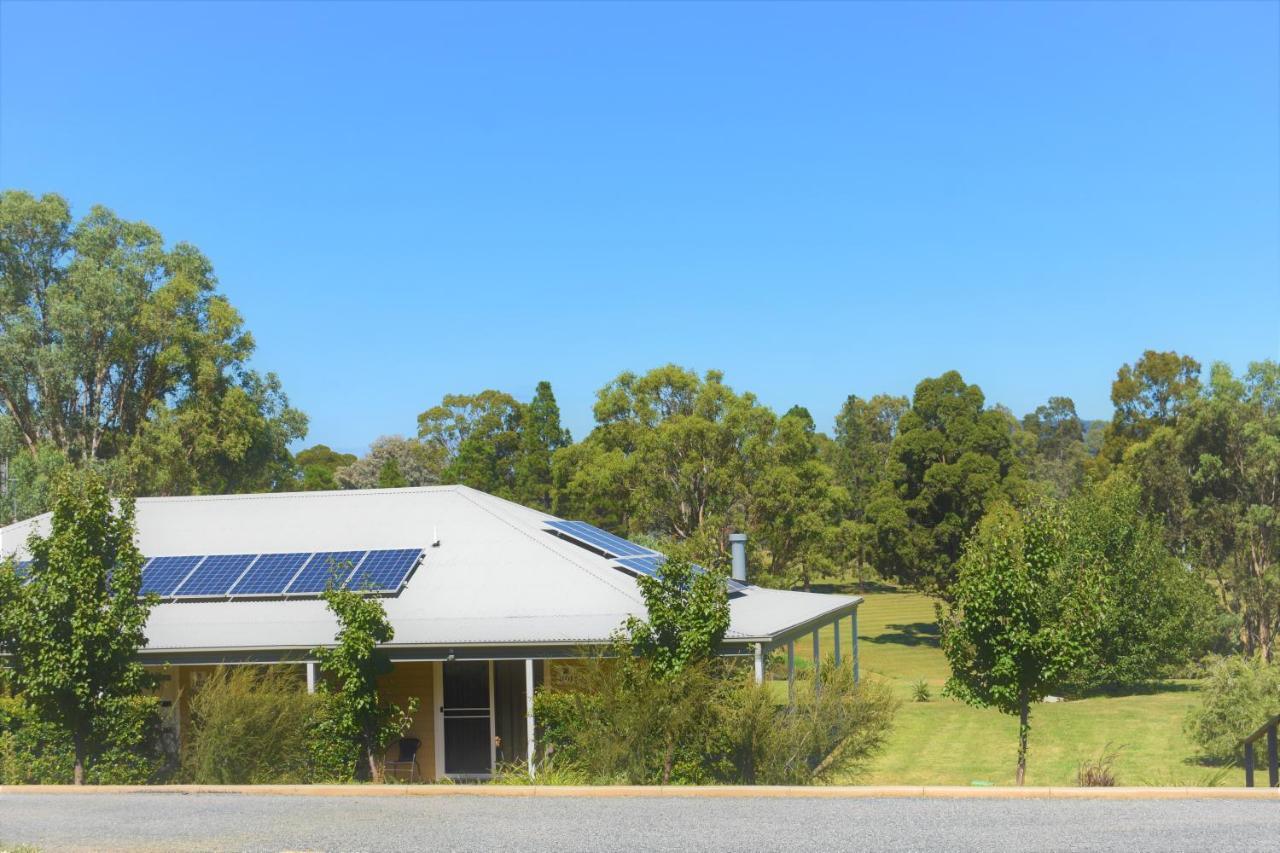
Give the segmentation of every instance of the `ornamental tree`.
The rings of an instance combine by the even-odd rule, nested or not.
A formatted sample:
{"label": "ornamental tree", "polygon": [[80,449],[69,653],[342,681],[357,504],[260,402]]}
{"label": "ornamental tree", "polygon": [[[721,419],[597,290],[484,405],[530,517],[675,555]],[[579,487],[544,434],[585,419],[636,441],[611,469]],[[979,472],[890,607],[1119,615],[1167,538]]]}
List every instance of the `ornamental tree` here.
{"label": "ornamental tree", "polygon": [[33,534],[27,542],[32,561],[26,584],[8,584],[0,626],[4,648],[10,653],[13,683],[44,720],[65,728],[72,742],[75,785],[84,783],[86,763],[101,745],[119,745],[128,724],[127,703],[141,693],[147,680],[137,652],[146,642],[143,629],[154,599],[140,597],[143,560],[135,544],[134,503],[126,498],[115,507],[102,480],[92,472],[66,470],[56,480],[49,537]]}
{"label": "ornamental tree", "polygon": [[1088,565],[1071,565],[1063,559],[1066,535],[1063,524],[1047,506],[1033,509],[1024,517],[1011,507],[998,504],[983,520],[964,550],[948,607],[938,607],[942,647],[952,671],[943,692],[969,704],[1019,716],[1016,784],[1024,784],[1031,704],[1042,700],[1088,659],[1095,645],[1100,587],[1094,568]]}
{"label": "ornamental tree", "polygon": [[339,621],[335,647],[316,649],[313,653],[329,680],[321,682],[318,689],[325,701],[323,735],[340,739],[353,747],[375,783],[383,780],[383,755],[389,743],[406,731],[417,708],[416,697],[403,709],[396,705],[382,702],[377,691],[377,678],[392,672],[393,666],[387,655],[377,647],[392,640],[394,634],[381,601],[349,589],[340,589],[330,586],[322,596]]}
{"label": "ornamental tree", "polygon": [[654,673],[664,678],[675,676],[690,664],[707,659],[714,655],[729,627],[730,616],[727,586],[723,573],[699,570],[687,561],[675,557],[665,560],[657,577],[640,576],[638,580],[648,614],[647,620],[630,617],[626,623],[632,652],[649,660]]}

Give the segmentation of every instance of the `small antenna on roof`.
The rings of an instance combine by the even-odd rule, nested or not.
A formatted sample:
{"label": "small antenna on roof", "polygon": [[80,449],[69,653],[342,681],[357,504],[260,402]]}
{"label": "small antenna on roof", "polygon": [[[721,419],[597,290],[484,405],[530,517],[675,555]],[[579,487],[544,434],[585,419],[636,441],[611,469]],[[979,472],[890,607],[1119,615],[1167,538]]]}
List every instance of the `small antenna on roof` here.
{"label": "small antenna on roof", "polygon": [[440,546],[440,540],[438,534],[438,528],[433,525],[433,537],[431,547],[435,548]]}

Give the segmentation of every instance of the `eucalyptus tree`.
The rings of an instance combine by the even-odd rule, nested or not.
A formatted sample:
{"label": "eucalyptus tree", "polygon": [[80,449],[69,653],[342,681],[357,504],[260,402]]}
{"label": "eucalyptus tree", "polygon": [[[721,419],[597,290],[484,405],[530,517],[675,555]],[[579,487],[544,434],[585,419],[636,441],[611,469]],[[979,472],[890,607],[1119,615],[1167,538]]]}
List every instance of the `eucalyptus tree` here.
{"label": "eucalyptus tree", "polygon": [[1240,643],[1246,652],[1273,659],[1280,628],[1280,363],[1270,360],[1254,363],[1238,378],[1226,364],[1214,364],[1208,386],[1182,405],[1176,423],[1156,427],[1146,439],[1129,447],[1122,467],[1112,475],[1131,478],[1140,485],[1148,510],[1161,515],[1171,547],[1207,575],[1223,606],[1237,621]]}
{"label": "eucalyptus tree", "polygon": [[335,469],[334,478],[339,487],[350,489],[409,486],[426,486],[440,483],[445,465],[444,455],[438,447],[415,439],[392,435],[380,437],[373,441],[368,452],[363,456]]}
{"label": "eucalyptus tree", "polygon": [[879,483],[866,511],[874,538],[875,563],[882,573],[908,584],[946,594],[965,539],[991,503],[1021,494],[1025,474],[1016,454],[1008,421],[1002,412],[986,407],[983,393],[977,385],[966,384],[959,372],[951,371],[936,378],[925,379],[916,386],[910,409],[898,420],[898,432],[891,445],[885,478]]}
{"label": "eucalyptus tree", "polygon": [[1133,365],[1125,364],[1119,369],[1111,390],[1111,398],[1115,408],[1113,418],[1107,428],[1101,454],[1102,462],[1114,465],[1122,461],[1126,450],[1132,445],[1146,440],[1160,427],[1174,425],[1182,412],[1199,393],[1201,365],[1194,359],[1172,351],[1162,352],[1147,350]]}
{"label": "eucalyptus tree", "polygon": [[420,440],[442,454],[446,464],[443,474],[443,482],[463,484],[510,499],[515,493],[516,467],[521,445],[520,432],[523,408],[516,398],[504,392],[488,389],[475,394],[447,394],[441,403],[421,413],[418,419]]}
{"label": "eucalyptus tree", "polygon": [[860,579],[870,564],[868,550],[874,539],[874,528],[868,523],[867,509],[879,484],[887,477],[892,445],[897,435],[901,417],[911,407],[908,398],[879,393],[866,400],[853,395],[848,397],[836,417],[831,462],[839,482],[848,492],[848,522],[839,533],[850,543],[850,551],[855,553]]}
{"label": "eucalyptus tree", "polygon": [[1077,414],[1072,398],[1055,396],[1023,417],[1021,423],[1022,428],[1032,439],[1033,445],[1028,464],[1028,479],[1045,484],[1054,496],[1065,499],[1084,482],[1086,462],[1089,455],[1085,445],[1085,426]]}
{"label": "eucalyptus tree", "polygon": [[279,486],[293,474],[288,444],[306,433],[306,417],[290,406],[277,378],[248,368],[255,345],[239,314],[219,292],[211,263],[188,242],[167,247],[159,231],[144,223],[126,221],[98,205],[75,221],[66,200],[52,193],[38,198],[17,190],[0,193],[0,415],[9,422],[21,451],[36,459],[46,446],[76,463],[115,462],[109,470],[144,493],[168,494],[263,490]]}
{"label": "eucalyptus tree", "polygon": [[302,477],[297,487],[304,491],[333,490],[341,488],[335,476],[336,470],[357,462],[357,457],[353,454],[340,453],[323,444],[318,444],[300,451],[295,456],[295,463]]}

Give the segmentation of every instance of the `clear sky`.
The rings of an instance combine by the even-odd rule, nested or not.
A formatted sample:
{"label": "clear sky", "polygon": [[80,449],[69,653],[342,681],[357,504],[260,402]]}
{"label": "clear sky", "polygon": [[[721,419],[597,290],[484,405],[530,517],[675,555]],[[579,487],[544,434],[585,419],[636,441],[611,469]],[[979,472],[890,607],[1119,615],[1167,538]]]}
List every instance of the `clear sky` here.
{"label": "clear sky", "polygon": [[781,410],[800,402],[827,428],[847,394],[908,393],[920,378],[954,368],[1020,414],[1053,395],[1071,395],[1085,417],[1109,417],[1109,385],[1117,367],[1149,348],[1181,350],[1206,362],[1280,357],[1280,9],[1276,3],[1135,4],[566,4],[3,4],[0,8],[0,187],[63,193],[80,213],[98,202],[202,248],[259,343],[256,366],[278,372],[292,401],[311,416],[311,441],[357,451],[379,434],[415,432],[417,414],[447,393],[497,387],[527,399],[538,379],[550,379],[575,437],[589,430],[594,391],[619,372],[669,363],[725,370],[729,383]]}

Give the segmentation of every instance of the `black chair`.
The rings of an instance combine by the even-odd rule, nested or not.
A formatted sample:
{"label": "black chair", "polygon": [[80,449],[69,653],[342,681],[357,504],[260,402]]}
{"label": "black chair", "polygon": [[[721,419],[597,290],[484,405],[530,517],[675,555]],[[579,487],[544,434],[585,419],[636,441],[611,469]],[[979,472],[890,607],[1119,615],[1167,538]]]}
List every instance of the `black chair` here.
{"label": "black chair", "polygon": [[396,760],[386,762],[385,767],[392,773],[401,770],[408,770],[408,782],[415,782],[415,775],[419,781],[421,777],[416,756],[421,745],[421,739],[414,737],[400,738],[398,745],[398,755]]}

